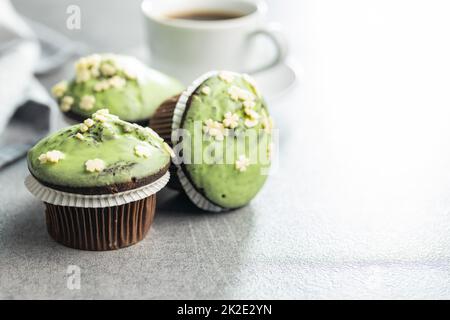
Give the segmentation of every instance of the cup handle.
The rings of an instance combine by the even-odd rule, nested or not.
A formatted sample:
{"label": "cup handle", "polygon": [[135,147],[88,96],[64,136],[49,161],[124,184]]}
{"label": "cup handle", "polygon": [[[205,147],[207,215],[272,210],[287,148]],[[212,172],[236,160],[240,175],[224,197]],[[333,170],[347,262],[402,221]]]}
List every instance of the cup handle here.
{"label": "cup handle", "polygon": [[261,35],[265,36],[272,41],[276,49],[276,54],[274,58],[270,61],[266,63],[259,67],[255,68],[251,70],[247,70],[248,73],[252,74],[261,72],[271,68],[281,62],[285,60],[288,52],[288,43],[286,38],[282,32],[279,24],[272,23],[249,34],[249,39],[257,36]]}

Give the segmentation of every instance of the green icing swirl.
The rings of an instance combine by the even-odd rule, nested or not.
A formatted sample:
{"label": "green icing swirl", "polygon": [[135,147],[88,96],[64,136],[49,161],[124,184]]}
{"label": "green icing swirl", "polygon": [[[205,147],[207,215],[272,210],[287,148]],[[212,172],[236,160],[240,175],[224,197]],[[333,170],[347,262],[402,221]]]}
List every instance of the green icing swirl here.
{"label": "green icing swirl", "polygon": [[[86,128],[84,124],[77,124],[61,130],[43,139],[30,149],[27,157],[29,170],[39,180],[50,184],[65,187],[99,187],[131,182],[135,179],[141,179],[157,173],[168,165],[170,161],[170,150],[160,137],[151,128],[146,128],[120,120],[117,116],[110,115],[101,110],[92,116],[98,118],[88,130],[83,132]],[[54,150],[61,152],[64,158],[55,163],[48,161],[44,163],[39,159],[41,155]],[[86,166],[86,161],[96,159],[103,160],[105,167],[101,172],[88,172]],[[135,151],[135,146],[140,146],[149,152],[148,157],[140,156]]]}
{"label": "green icing swirl", "polygon": [[[128,121],[134,122],[145,121],[151,117],[159,105],[165,100],[183,91],[184,87],[180,82],[157,71],[149,68],[135,58],[125,56],[109,54],[94,55],[83,58],[78,61],[75,68],[78,77],[80,72],[86,72],[80,66],[84,59],[96,59],[95,74],[92,75],[93,66],[89,65],[85,69],[90,73],[88,77],[82,81],[77,81],[76,78],[70,81],[63,95],[58,97],[58,103],[62,106],[62,101],[65,96],[72,97],[74,100],[70,107],[70,111],[76,114],[87,118],[97,111],[105,108],[122,119]],[[114,77],[116,77],[125,81],[124,86],[110,87],[102,91],[94,90],[99,83],[106,83]],[[80,105],[83,96],[92,96],[96,99],[93,108],[88,110],[83,109]],[[116,70],[113,75],[106,75],[102,73],[100,67],[105,64],[113,66]],[[61,107],[62,111],[68,111]]]}
{"label": "green icing swirl", "polygon": [[[236,208],[246,205],[257,194],[264,184],[267,178],[267,172],[270,166],[271,128],[267,128],[267,120],[270,120],[266,104],[255,87],[246,76],[234,74],[233,81],[226,81],[217,75],[209,78],[200,85],[192,96],[182,124],[182,128],[188,130],[192,138],[190,143],[183,143],[183,153],[190,154],[191,160],[195,157],[194,150],[198,151],[195,145],[195,134],[199,134],[198,127],[199,120],[204,125],[209,118],[222,124],[226,113],[230,112],[239,116],[237,127],[225,130],[228,134],[223,141],[218,141],[216,138],[202,132],[202,163],[183,164],[189,178],[196,188],[212,202],[224,208]],[[244,101],[231,98],[229,91],[231,87],[237,87],[251,93],[254,97],[255,105],[251,108],[259,117],[258,124],[251,128],[257,133],[257,141],[245,138],[237,139],[237,136],[245,135],[250,129],[246,126],[244,121],[250,117],[245,113]],[[235,164],[241,154],[249,158],[252,150],[254,155],[257,150],[262,150],[263,156],[256,159],[242,172],[237,169]],[[224,164],[214,159],[218,154],[220,159],[226,159]],[[206,151],[214,148],[219,145],[215,152]]]}

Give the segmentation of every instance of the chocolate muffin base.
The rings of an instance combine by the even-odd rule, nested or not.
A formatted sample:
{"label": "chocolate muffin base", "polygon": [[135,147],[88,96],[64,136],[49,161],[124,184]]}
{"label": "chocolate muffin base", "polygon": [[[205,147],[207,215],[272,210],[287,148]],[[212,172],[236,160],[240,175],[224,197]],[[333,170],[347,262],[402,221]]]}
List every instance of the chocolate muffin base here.
{"label": "chocolate muffin base", "polygon": [[[177,95],[169,99],[159,106],[154,115],[150,120],[149,125],[170,147],[173,147],[171,139],[172,127],[172,120],[176,104],[177,104],[180,95]],[[169,168],[169,170],[171,177],[167,186],[178,191],[182,191],[183,189],[177,177],[177,168],[172,162]]]}
{"label": "chocolate muffin base", "polygon": [[49,234],[54,240],[68,247],[82,250],[99,251],[114,250],[130,246],[144,239],[149,230],[154,218],[156,202],[156,194],[144,199],[118,206],[102,208],[85,208],[62,206],[45,203],[46,208],[45,212],[47,228]]}

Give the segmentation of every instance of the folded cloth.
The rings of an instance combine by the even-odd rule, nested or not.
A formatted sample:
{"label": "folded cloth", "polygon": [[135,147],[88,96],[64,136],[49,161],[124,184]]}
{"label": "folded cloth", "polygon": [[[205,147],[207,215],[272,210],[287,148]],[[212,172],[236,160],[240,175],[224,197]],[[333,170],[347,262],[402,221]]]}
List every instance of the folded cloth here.
{"label": "folded cloth", "polygon": [[0,0],[0,169],[24,155],[30,146],[50,130],[53,122],[57,115],[57,106],[46,90],[33,75],[39,63],[40,57],[40,46],[37,38],[29,27],[14,9],[8,0]]}

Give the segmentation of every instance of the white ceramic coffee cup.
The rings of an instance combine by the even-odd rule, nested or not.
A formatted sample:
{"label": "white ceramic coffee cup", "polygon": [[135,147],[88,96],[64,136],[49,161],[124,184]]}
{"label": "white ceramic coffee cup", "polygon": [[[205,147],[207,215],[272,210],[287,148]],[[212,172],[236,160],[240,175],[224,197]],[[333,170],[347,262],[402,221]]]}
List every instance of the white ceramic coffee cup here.
{"label": "white ceramic coffee cup", "polygon": [[[233,0],[144,0],[141,7],[145,17],[149,47],[151,54],[151,63],[153,67],[176,77],[185,83],[189,83],[199,75],[209,70],[223,69],[240,72],[254,73],[267,69],[283,61],[287,53],[287,46],[283,36],[278,30],[271,25],[265,25],[263,19],[268,9],[264,1]],[[263,35],[273,42],[275,49],[274,56],[262,62],[257,66],[248,67],[249,53],[254,42],[252,38]],[[235,18],[222,20],[206,21],[170,18],[175,14],[197,11],[234,12],[242,16]]]}

